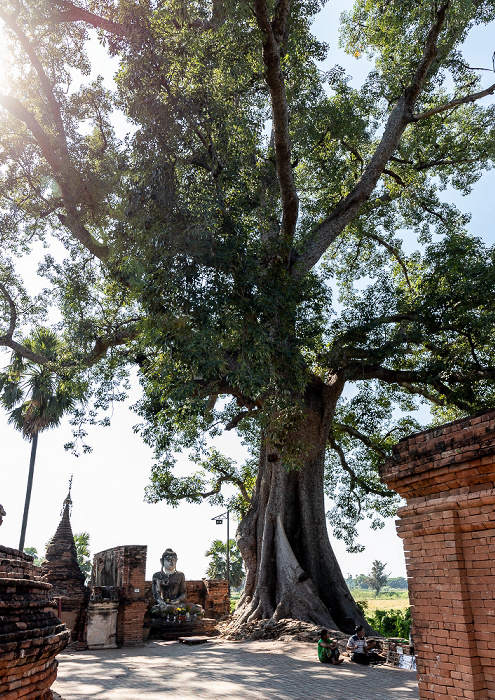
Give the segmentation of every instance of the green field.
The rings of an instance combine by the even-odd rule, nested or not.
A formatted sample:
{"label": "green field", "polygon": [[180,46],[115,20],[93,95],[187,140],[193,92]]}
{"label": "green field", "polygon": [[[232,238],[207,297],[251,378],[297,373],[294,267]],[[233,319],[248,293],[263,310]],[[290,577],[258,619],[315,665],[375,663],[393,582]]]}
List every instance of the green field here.
{"label": "green field", "polygon": [[355,600],[370,600],[376,599],[391,600],[404,599],[408,600],[408,590],[382,590],[376,598],[374,591],[367,589],[362,589],[352,588],[350,591]]}

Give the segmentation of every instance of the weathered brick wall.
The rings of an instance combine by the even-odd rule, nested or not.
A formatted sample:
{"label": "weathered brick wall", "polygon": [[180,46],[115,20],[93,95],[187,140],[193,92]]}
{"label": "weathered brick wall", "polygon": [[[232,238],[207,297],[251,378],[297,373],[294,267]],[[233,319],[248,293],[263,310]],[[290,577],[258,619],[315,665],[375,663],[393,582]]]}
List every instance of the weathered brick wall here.
{"label": "weathered brick wall", "polygon": [[[204,579],[196,580],[186,581],[187,602],[200,604],[205,609],[205,617],[217,620],[221,619],[230,613],[230,607],[228,593],[228,585],[226,580],[211,580]],[[146,581],[146,595],[150,609],[155,603],[152,593],[152,581]]]}
{"label": "weathered brick wall", "polygon": [[402,440],[394,449],[393,457],[382,466],[381,475],[384,482],[406,499],[407,505],[398,511],[397,532],[404,541],[413,619],[413,634],[417,659],[420,698],[427,700],[466,698],[481,700],[495,697],[495,487],[495,411],[488,411]]}
{"label": "weathered brick wall", "polygon": [[206,617],[217,619],[221,619],[230,613],[230,603],[228,593],[228,582],[225,580],[205,580],[204,581],[206,589],[205,604],[205,613]]}
{"label": "weathered brick wall", "polygon": [[55,615],[53,603],[49,600],[50,584],[42,581],[39,568],[33,565],[33,558],[19,551],[0,546],[0,697],[5,700],[50,700],[52,696],[50,688],[57,675],[57,665],[56,654],[63,650],[69,641],[70,633],[66,626]]}
{"label": "weathered brick wall", "polygon": [[96,587],[105,586],[116,586],[119,590],[119,607],[117,619],[116,642],[118,646],[133,646],[143,643],[143,628],[144,616],[148,606],[145,596],[145,577],[147,546],[128,545],[110,549],[96,554],[93,561],[93,570],[91,584]]}

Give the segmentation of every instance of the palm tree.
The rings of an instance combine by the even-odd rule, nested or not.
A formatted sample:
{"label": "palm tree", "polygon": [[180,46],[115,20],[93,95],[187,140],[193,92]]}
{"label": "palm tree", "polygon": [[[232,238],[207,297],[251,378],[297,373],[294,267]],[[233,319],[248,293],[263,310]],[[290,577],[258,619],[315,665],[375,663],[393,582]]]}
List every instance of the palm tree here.
{"label": "palm tree", "polygon": [[[0,404],[8,411],[8,421],[14,425],[31,444],[31,454],[23,518],[20,537],[19,550],[23,551],[28,516],[39,433],[49,428],[58,426],[63,415],[71,410],[77,402],[83,399],[84,387],[82,383],[60,376],[47,366],[35,364],[14,353],[10,364],[0,375]],[[24,346],[56,363],[61,347],[60,340],[50,329],[39,328],[23,341]]]}

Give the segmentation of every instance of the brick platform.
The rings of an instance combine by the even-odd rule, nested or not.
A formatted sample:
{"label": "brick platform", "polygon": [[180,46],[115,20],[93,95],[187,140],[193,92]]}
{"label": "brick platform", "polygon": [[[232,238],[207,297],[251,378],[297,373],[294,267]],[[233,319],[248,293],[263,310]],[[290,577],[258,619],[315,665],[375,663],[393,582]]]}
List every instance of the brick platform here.
{"label": "brick platform", "polygon": [[159,618],[155,618],[151,620],[150,639],[176,640],[180,637],[207,636],[211,636],[215,633],[216,625],[216,620],[207,618],[195,620],[179,622],[178,621],[172,622],[165,621]]}
{"label": "brick platform", "polygon": [[50,688],[57,675],[57,661],[55,657],[68,643],[70,634],[69,630],[56,616],[53,609],[54,605],[47,597],[52,587],[49,583],[41,581],[39,568],[33,565],[33,558],[19,551],[0,546],[0,697],[4,700],[51,700],[52,696]]}
{"label": "brick platform", "polygon": [[414,435],[402,441],[394,448],[393,457],[382,466],[381,475],[384,482],[406,499],[407,505],[398,511],[397,531],[404,542],[412,608],[414,643],[417,659],[420,699],[425,700],[467,699],[484,700],[495,698],[495,455],[495,412],[493,410]]}

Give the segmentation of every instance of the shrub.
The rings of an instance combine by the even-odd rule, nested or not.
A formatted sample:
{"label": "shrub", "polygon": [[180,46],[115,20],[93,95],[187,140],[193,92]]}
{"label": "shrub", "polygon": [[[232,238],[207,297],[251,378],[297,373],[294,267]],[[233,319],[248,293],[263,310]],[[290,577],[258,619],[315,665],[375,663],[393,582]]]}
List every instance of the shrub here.
{"label": "shrub", "polygon": [[366,619],[372,626],[375,629],[386,637],[399,637],[405,639],[409,638],[411,623],[411,612],[409,607],[404,612],[400,610],[388,610],[388,611],[376,609],[372,615],[366,615]]}

